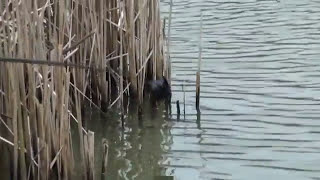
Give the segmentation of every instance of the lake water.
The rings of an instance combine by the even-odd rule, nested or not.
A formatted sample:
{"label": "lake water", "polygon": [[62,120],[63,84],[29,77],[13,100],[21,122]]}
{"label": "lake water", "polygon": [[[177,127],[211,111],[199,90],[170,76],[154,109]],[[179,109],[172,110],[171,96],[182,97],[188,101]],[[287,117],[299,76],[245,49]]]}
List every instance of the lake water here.
{"label": "lake water", "polygon": [[[172,87],[173,91],[172,108],[173,112],[171,120],[164,118],[161,110],[156,114],[146,113],[143,123],[139,124],[134,114],[129,116],[124,131],[117,125],[106,124],[102,119],[90,127],[96,132],[96,140],[106,137],[110,144],[110,149],[107,179],[126,179],[149,180],[158,175],[174,176],[177,180],[220,179],[253,180],[276,179],[287,180],[320,179],[320,1],[313,0],[181,0],[174,0],[171,35]],[[201,116],[197,118],[195,103],[195,83],[199,50],[200,24],[200,10],[203,14],[202,56],[203,60],[201,66],[201,97],[200,102]],[[168,16],[170,0],[161,0],[162,13],[163,17]],[[180,100],[181,112],[180,121],[176,117],[175,103]],[[184,83],[185,93],[181,90]],[[184,117],[183,103],[186,108]]]}

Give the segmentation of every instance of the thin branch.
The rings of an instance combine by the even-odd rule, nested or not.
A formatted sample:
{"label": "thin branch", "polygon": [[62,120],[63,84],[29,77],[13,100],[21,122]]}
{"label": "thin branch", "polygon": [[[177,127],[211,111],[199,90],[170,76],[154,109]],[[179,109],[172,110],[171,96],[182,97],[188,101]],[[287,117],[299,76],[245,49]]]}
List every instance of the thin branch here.
{"label": "thin branch", "polygon": [[[79,122],[71,112],[72,111],[68,110],[69,115],[74,119],[77,124]],[[87,132],[82,126],[82,130],[86,135],[87,133]]]}
{"label": "thin branch", "polygon": [[97,108],[98,108],[99,111],[104,112],[98,107],[100,106],[98,106],[88,97],[84,94],[83,95],[83,91],[82,93],[81,90],[77,88],[74,84],[70,82],[70,85],[76,89],[74,90],[76,90],[84,97],[94,106]]}
{"label": "thin branch", "polygon": [[3,96],[7,95],[4,93],[5,92],[0,89],[0,94]]}
{"label": "thin branch", "polygon": [[51,171],[53,166],[57,160],[59,155],[60,155],[62,149],[63,149],[63,145],[57,153],[55,157],[50,164],[50,169]]}
{"label": "thin branch", "polygon": [[[15,146],[13,145],[15,144],[10,141],[6,139],[1,136],[0,135],[0,140],[12,146]],[[23,149],[23,150],[26,154],[27,150],[24,148]],[[22,148],[18,147],[19,150],[22,150],[20,149]]]}
{"label": "thin branch", "polygon": [[[111,105],[109,105],[108,109],[109,109],[119,100],[121,96],[119,95],[114,101]],[[122,93],[126,92],[127,90],[131,84],[131,82],[130,82],[123,91]]]}
{"label": "thin branch", "polygon": [[8,130],[13,136],[14,134],[13,132],[9,127],[4,121],[1,117],[0,115],[0,122],[2,122],[2,123]]}
{"label": "thin branch", "polygon": [[88,38],[94,34],[95,34],[96,30],[93,30],[93,31],[84,37],[79,41],[77,42],[69,48],[68,48],[64,50],[63,49],[63,54],[65,54],[69,51],[75,49],[78,45],[82,43]]}

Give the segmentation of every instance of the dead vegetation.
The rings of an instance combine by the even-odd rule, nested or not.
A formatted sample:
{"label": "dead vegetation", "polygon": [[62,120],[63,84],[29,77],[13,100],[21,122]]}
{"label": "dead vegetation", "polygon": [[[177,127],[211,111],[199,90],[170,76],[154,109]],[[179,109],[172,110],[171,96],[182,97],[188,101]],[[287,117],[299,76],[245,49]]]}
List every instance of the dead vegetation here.
{"label": "dead vegetation", "polygon": [[[2,0],[0,4],[0,57],[7,61],[0,61],[0,152],[2,156],[0,163],[8,164],[10,171],[6,175],[11,179],[70,179],[73,175],[73,171],[75,163],[70,128],[70,121],[77,121],[80,141],[81,177],[85,179],[94,179],[94,143],[100,143],[104,148],[108,148],[107,142],[94,142],[94,133],[84,129],[82,124],[84,120],[81,113],[86,102],[105,111],[118,103],[122,114],[124,97],[135,99],[140,106],[143,102],[144,86],[146,80],[169,75],[169,69],[166,59],[164,46],[166,42],[164,38],[159,6],[159,0],[79,0],[42,0],[32,1]],[[107,156],[105,159],[104,167],[107,167]],[[24,61],[13,63],[14,59]],[[106,155],[109,150],[105,149]]]}

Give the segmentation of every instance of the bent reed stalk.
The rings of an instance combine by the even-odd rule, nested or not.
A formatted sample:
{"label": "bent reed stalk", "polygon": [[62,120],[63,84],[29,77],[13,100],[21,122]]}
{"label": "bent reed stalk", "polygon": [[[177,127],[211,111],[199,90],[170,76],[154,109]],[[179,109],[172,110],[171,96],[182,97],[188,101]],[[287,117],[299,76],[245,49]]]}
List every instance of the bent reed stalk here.
{"label": "bent reed stalk", "polygon": [[[75,159],[80,159],[81,179],[95,179],[94,166],[94,133],[86,130],[82,124],[83,120],[82,111],[87,100],[96,107],[106,110],[116,104],[120,104],[122,114],[124,97],[130,96],[141,105],[143,101],[144,89],[144,83],[148,80],[162,77],[168,73],[164,46],[166,42],[163,33],[158,0],[107,0],[103,1],[99,0],[26,0],[22,1],[12,0],[2,0],[0,4],[0,57],[7,60],[0,62],[0,154],[0,163],[8,164],[10,172],[5,175],[10,179],[71,179],[74,175]],[[73,120],[77,123],[80,142],[80,157],[75,158],[70,128]],[[105,142],[101,146],[108,147]],[[36,61],[23,61],[27,59]]]}

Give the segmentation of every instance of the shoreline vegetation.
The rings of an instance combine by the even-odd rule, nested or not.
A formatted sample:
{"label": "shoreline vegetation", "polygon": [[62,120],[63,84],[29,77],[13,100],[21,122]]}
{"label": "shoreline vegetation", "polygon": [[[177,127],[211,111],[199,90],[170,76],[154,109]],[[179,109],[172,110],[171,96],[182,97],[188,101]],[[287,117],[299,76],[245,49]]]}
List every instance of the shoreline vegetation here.
{"label": "shoreline vegetation", "polygon": [[[82,179],[96,179],[94,165],[94,144],[101,144],[105,151],[103,172],[107,175],[108,145],[107,141],[99,142],[94,142],[94,132],[88,131],[82,126],[85,120],[82,116],[86,103],[105,112],[115,107],[123,118],[124,112],[124,101],[134,101],[140,109],[144,99],[144,89],[146,81],[158,79],[165,75],[170,82],[170,63],[168,53],[169,49],[165,32],[165,19],[161,21],[159,0],[104,0],[84,0],[80,1],[66,0],[33,0],[18,1],[2,0],[0,4],[0,153],[0,169],[6,170],[2,176],[11,179],[69,179],[73,177],[74,167],[79,165]],[[75,158],[71,135],[71,121],[77,122],[80,143],[79,152],[79,157]],[[170,19],[168,27],[170,32]]]}

